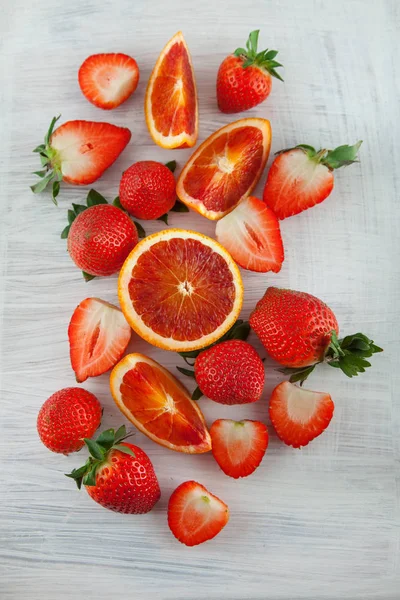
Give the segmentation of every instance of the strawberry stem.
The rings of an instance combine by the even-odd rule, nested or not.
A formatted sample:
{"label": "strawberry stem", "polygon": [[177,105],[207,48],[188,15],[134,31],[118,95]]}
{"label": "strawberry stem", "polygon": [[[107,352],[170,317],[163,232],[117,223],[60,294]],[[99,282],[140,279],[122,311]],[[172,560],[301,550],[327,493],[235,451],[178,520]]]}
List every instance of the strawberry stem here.
{"label": "strawberry stem", "polygon": [[234,56],[243,58],[242,68],[246,68],[250,66],[257,66],[267,71],[272,76],[282,81],[283,80],[279,73],[275,69],[283,65],[275,60],[278,53],[278,51],[266,49],[260,52],[257,51],[258,44],[259,30],[255,30],[250,33],[246,44],[246,48],[237,48],[234,53]]}

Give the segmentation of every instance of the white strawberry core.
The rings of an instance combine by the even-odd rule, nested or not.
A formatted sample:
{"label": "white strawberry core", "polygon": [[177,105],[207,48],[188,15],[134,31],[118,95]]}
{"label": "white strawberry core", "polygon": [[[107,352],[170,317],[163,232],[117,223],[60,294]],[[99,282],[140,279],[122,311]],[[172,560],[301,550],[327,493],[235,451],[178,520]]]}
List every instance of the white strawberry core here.
{"label": "white strawberry core", "polygon": [[305,424],[312,419],[320,404],[326,396],[326,394],[305,390],[286,382],[288,384],[284,392],[287,399],[287,412],[290,418],[295,422]]}

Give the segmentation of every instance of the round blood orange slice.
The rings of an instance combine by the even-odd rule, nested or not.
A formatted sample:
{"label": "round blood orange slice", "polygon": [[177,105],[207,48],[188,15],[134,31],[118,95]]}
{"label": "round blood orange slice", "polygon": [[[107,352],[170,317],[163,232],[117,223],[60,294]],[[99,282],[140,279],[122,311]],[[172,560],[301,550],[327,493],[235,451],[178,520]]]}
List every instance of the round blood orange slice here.
{"label": "round blood orange slice", "polygon": [[194,72],[189,51],[182,33],[178,32],[167,44],[162,51],[151,74],[146,91],[145,104],[145,118],[151,136],[156,144],[168,149],[191,147],[196,143],[198,132],[198,112],[197,93]]}
{"label": "round blood orange slice", "polygon": [[114,368],[111,374],[110,383],[112,395],[118,407],[133,424],[143,433],[157,443],[173,450],[186,453],[203,453],[211,450],[211,439],[202,414],[197,404],[191,400],[188,390],[167,370],[155,361],[139,353],[126,355]]}
{"label": "round blood orange slice", "polygon": [[234,122],[220,129],[203,142],[187,162],[177,182],[177,194],[181,201],[204,216],[212,220],[219,219],[234,209],[239,202],[250,194],[259,180],[268,158],[271,141],[271,128],[268,120],[259,118],[246,118]]}
{"label": "round blood orange slice", "polygon": [[215,240],[196,232],[177,229],[170,229],[148,236],[138,244],[125,261],[119,276],[118,291],[121,308],[131,327],[143,338],[153,345],[169,350],[188,351],[202,348],[218,340],[235,322],[241,309],[243,297],[243,288],[239,270],[229,253]]}

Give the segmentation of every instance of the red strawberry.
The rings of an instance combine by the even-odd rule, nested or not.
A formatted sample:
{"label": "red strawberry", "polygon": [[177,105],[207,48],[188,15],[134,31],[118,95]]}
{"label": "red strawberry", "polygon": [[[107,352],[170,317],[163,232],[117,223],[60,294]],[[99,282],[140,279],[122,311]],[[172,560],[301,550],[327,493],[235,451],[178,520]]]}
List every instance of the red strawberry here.
{"label": "red strawberry", "polygon": [[316,392],[300,388],[286,381],[278,385],[272,392],[269,408],[269,416],[279,438],[286,444],[298,448],[305,446],[324,431],[328,426],[332,418],[334,410],[334,404],[329,394],[321,392]]}
{"label": "red strawberry", "polygon": [[[68,211],[69,221],[73,223],[63,231],[62,237],[68,236],[68,250],[73,261],[84,273],[85,279],[90,279],[94,276],[107,276],[119,271],[127,257],[138,241],[138,234],[135,225],[122,210],[112,205],[102,203],[93,205],[88,208],[82,205],[74,205],[74,211]],[[88,197],[88,204],[91,193],[98,194],[92,189]]]}
{"label": "red strawberry", "polygon": [[87,298],[78,305],[73,314],[68,329],[71,364],[78,382],[83,382],[89,377],[95,377],[104,373],[113,367],[121,358],[131,338],[131,329],[124,317],[121,310],[115,306],[98,298]]}
{"label": "red strawberry", "polygon": [[174,205],[176,201],[176,185],[174,176],[170,169],[161,163],[154,161],[140,161],[130,166],[123,174],[121,179],[119,191],[119,196],[121,204],[130,214],[137,218],[146,220],[157,219],[168,212]]}
{"label": "red strawberry", "polygon": [[125,426],[121,426],[116,432],[112,429],[104,431],[96,440],[84,439],[91,455],[83,467],[74,470],[66,476],[74,478],[80,490],[82,482],[89,495],[102,506],[113,511],[129,514],[143,514],[149,512],[159,499],[161,494],[157,478],[152,464],[146,453],[137,446],[123,441],[127,437]]}
{"label": "red strawberry", "polygon": [[40,193],[52,182],[53,201],[57,204],[56,199],[59,192],[60,180],[77,185],[87,185],[97,180],[107,168],[111,166],[124,149],[130,140],[131,134],[129,129],[110,124],[80,120],[68,121],[53,132],[55,124],[60,117],[54,117],[45,138],[44,143],[35,148],[34,152],[40,153],[41,164],[44,169],[35,173],[41,177],[41,181],[30,187],[34,193]]}
{"label": "red strawberry", "polygon": [[219,69],[217,79],[217,97],[219,109],[225,113],[233,113],[247,110],[261,103],[269,96],[272,85],[271,75],[283,81],[276,68],[283,66],[274,59],[279,52],[272,50],[257,51],[259,29],[250,33],[245,49],[239,48],[222,62]]}
{"label": "red strawberry", "polygon": [[66,388],[56,392],[44,403],[39,412],[37,420],[37,428],[40,439],[47,448],[53,452],[67,454],[78,451],[84,446],[84,437],[91,437],[99,426],[101,421],[102,411],[99,401],[92,393],[77,387],[72,388]]}
{"label": "red strawberry", "polygon": [[139,80],[139,69],[135,60],[126,54],[118,53],[104,53],[89,56],[80,67],[78,76],[79,84],[82,92],[89,102],[102,109],[112,109],[122,104],[136,90]]}
{"label": "red strawberry", "polygon": [[362,142],[358,141],[354,146],[345,145],[329,151],[324,149],[317,152],[313,147],[305,145],[299,145],[294,148],[281,151],[273,162],[269,171],[264,190],[263,199],[276,214],[279,219],[283,219],[299,213],[325,200],[330,194],[333,188],[334,182],[333,170],[353,163],[357,161],[357,152]]}
{"label": "red strawberry", "polygon": [[194,481],[188,481],[181,484],[171,495],[168,506],[168,524],[173,534],[179,541],[188,546],[192,546],[200,544],[216,536],[223,528],[227,523],[229,519],[229,513],[228,506],[217,497],[212,494],[202,485]]}
{"label": "red strawberry", "polygon": [[194,366],[194,372],[197,383],[202,393],[216,402],[229,405],[251,403],[257,401],[261,396],[265,380],[264,365],[255,349],[245,341],[235,339],[219,343],[203,351],[197,356]]}
{"label": "red strawberry", "polygon": [[290,381],[304,381],[319,362],[326,361],[330,366],[338,367],[349,377],[357,375],[371,365],[365,359],[382,350],[363,334],[359,333],[338,340],[337,336],[339,329],[335,315],[327,305],[317,298],[309,294],[286,289],[269,287],[250,315],[250,324],[272,358],[289,369],[282,370],[282,372],[291,373]]}
{"label": "red strawberry", "polygon": [[253,473],[257,468],[261,462],[268,446],[268,432],[266,427],[262,422],[249,420],[235,421],[228,419],[218,419],[212,425],[210,429],[210,433],[212,441],[212,452],[216,461],[224,473],[229,476],[235,478],[245,477]]}
{"label": "red strawberry", "polygon": [[231,212],[217,222],[216,229],[216,238],[228,251],[236,262],[242,267],[251,271],[264,272],[272,271],[279,272],[284,258],[284,252],[280,230],[279,222],[273,211],[269,209],[263,201],[253,197],[249,197],[244,200]]}

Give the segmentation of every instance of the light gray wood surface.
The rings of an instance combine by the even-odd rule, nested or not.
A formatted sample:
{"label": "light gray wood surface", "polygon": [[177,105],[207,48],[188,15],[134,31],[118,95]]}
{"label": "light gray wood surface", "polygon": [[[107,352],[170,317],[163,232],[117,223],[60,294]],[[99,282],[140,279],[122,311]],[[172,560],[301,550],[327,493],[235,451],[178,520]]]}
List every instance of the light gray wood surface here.
{"label": "light gray wood surface", "polygon": [[[399,6],[397,0],[273,1],[116,0],[110,3],[87,0],[43,1],[1,0],[0,221],[1,284],[0,291],[1,346],[0,593],[1,600],[135,599],[186,600],[364,599],[395,600],[400,597],[399,536],[399,272]],[[84,283],[59,238],[70,203],[84,200],[85,189],[63,186],[58,210],[46,196],[36,197],[29,190],[37,164],[31,150],[40,142],[52,116],[61,112],[63,121],[78,118],[107,121],[132,128],[132,140],[126,151],[95,187],[111,199],[116,195],[121,171],[139,159],[177,160],[181,168],[191,151],[165,151],[152,144],[143,117],[144,92],[149,73],[163,45],[181,28],[191,50],[199,89],[201,142],[215,129],[237,118],[217,112],[215,97],[215,75],[222,58],[244,42],[250,30],[260,27],[261,46],[279,49],[286,83],[275,81],[268,101],[246,114],[270,118],[273,131],[272,152],[301,142],[330,147],[363,139],[359,164],[336,173],[334,194],[322,205],[281,223],[287,257],[279,275],[243,273],[245,288],[244,318],[271,283],[310,292],[324,299],[335,311],[343,334],[364,330],[386,350],[372,359],[373,369],[352,381],[332,369],[322,369],[310,378],[308,388],[330,392],[337,408],[328,432],[301,451],[283,446],[270,428],[271,443],[261,467],[250,478],[236,482],[221,474],[211,455],[183,456],[159,447],[138,432],[134,440],[151,456],[162,487],[162,498],[153,512],[145,516],[123,516],[99,507],[62,474],[81,464],[86,453],[65,457],[47,452],[36,436],[36,415],[43,401],[57,389],[75,384],[68,357],[67,326],[73,309],[87,295],[116,302],[116,276]],[[187,478],[200,481],[229,504],[232,519],[216,540],[190,550],[177,542],[169,532],[165,512],[171,490]],[[79,65],[90,53],[119,50],[137,58],[142,77],[134,96],[114,112],[104,112],[87,103],[76,82]],[[267,383],[262,400],[255,405],[228,408],[201,399],[201,406],[209,423],[218,417],[245,417],[266,420],[268,395],[281,378],[271,360],[266,360]],[[105,375],[83,384],[104,403],[104,427],[128,423],[113,404]],[[134,335],[129,349],[146,353],[172,369],[183,362],[175,354],[155,349]],[[214,224],[192,213],[171,215],[171,226],[192,228],[213,236]],[[160,222],[145,226],[149,233],[163,228]],[[265,356],[254,335],[250,339]],[[261,195],[265,174],[256,191]]]}

